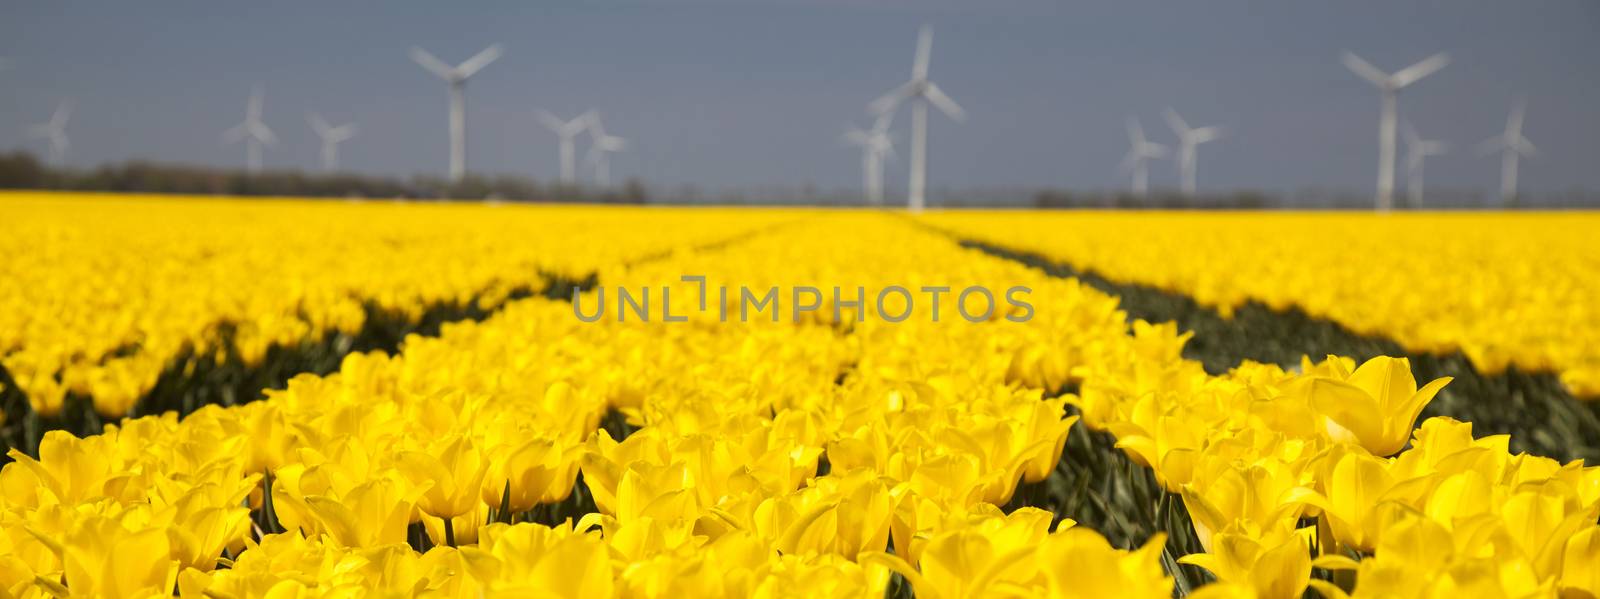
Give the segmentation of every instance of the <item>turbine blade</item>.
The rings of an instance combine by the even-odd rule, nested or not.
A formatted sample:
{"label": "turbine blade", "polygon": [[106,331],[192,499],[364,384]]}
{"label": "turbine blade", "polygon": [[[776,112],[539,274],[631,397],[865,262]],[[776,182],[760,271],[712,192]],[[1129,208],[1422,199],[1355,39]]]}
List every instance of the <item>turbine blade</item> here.
{"label": "turbine blade", "polygon": [[1164,158],[1168,152],[1168,148],[1162,144],[1151,142],[1143,142],[1139,148],[1142,155],[1147,158],[1155,159]]}
{"label": "turbine blade", "polygon": [[259,121],[248,124],[249,133],[259,141],[268,145],[275,145],[277,140],[271,129]]}
{"label": "turbine blade", "polygon": [[333,129],[318,113],[310,113],[308,116],[308,122],[318,136],[325,139],[329,137]]}
{"label": "turbine blade", "polygon": [[1126,174],[1130,172],[1142,157],[1137,148],[1129,151],[1118,165],[1118,169],[1119,173]]}
{"label": "turbine blade", "polygon": [[1126,125],[1131,147],[1137,148],[1142,145],[1145,141],[1142,125],[1136,117],[1131,116],[1127,118]]}
{"label": "turbine blade", "polygon": [[1173,108],[1169,107],[1163,111],[1163,117],[1167,122],[1175,135],[1181,139],[1187,136],[1191,130],[1189,126]]}
{"label": "turbine blade", "polygon": [[1525,117],[1526,107],[1526,99],[1518,98],[1514,103],[1508,118],[1505,137],[1509,140],[1513,140],[1520,137]]}
{"label": "turbine blade", "polygon": [[924,24],[919,30],[917,46],[913,69],[913,80],[923,80],[927,78],[930,64],[933,33],[931,25]]}
{"label": "turbine blade", "polygon": [[1402,120],[1401,125],[1402,134],[1408,147],[1417,146],[1423,143],[1420,137],[1409,120]]}
{"label": "turbine blade", "polygon": [[1223,137],[1225,133],[1225,129],[1219,126],[1210,126],[1197,129],[1191,131],[1191,139],[1193,144],[1199,144],[1217,140]]}
{"label": "turbine blade", "polygon": [[223,144],[232,144],[243,140],[249,133],[248,124],[239,124],[223,132],[222,137]]}
{"label": "turbine blade", "polygon": [[1518,139],[1514,147],[1517,152],[1527,157],[1532,157],[1539,154],[1539,150],[1527,138],[1523,137]]}
{"label": "turbine blade", "polygon": [[68,98],[59,102],[56,110],[52,117],[50,122],[52,126],[58,129],[64,128],[73,111],[74,105],[74,99]]}
{"label": "turbine blade", "polygon": [[1424,59],[1395,73],[1391,79],[1394,88],[1401,88],[1409,85],[1445,67],[1450,61],[1448,54],[1441,52]]}
{"label": "turbine blade", "polygon": [[872,126],[871,131],[875,134],[881,135],[888,131],[893,119],[894,111],[891,110],[877,115]]}
{"label": "turbine blade", "polygon": [[1389,75],[1380,69],[1351,52],[1347,50],[1341,54],[1341,62],[1351,71],[1375,85],[1381,88],[1386,88],[1389,84]]}
{"label": "turbine blade", "polygon": [[350,139],[357,135],[359,131],[358,126],[354,123],[349,123],[332,129],[331,132],[338,141],[345,141]]}
{"label": "turbine blade", "polygon": [[851,145],[855,145],[868,146],[871,140],[870,135],[867,131],[858,129],[850,129],[841,135],[841,141],[846,144]]}
{"label": "turbine blade", "polygon": [[1476,147],[1477,152],[1481,155],[1486,155],[1491,154],[1506,147],[1506,143],[1504,138],[1500,136],[1495,136],[1480,142]]}
{"label": "turbine blade", "polygon": [[935,84],[929,83],[925,89],[924,95],[929,102],[950,118],[959,122],[965,120],[965,112],[955,101],[948,96]]}
{"label": "turbine blade", "polygon": [[414,46],[409,49],[409,55],[413,61],[426,70],[445,80],[452,80],[455,76],[453,68],[422,48]]}
{"label": "turbine blade", "polygon": [[252,91],[247,104],[247,120],[259,120],[261,115],[264,101],[264,95],[262,87],[259,83],[252,87]]}
{"label": "turbine blade", "polygon": [[608,136],[606,133],[600,114],[597,112],[592,111],[590,116],[585,123],[585,128],[590,134],[592,139],[599,140]]}
{"label": "turbine blade", "polygon": [[880,116],[894,111],[903,102],[914,94],[917,88],[917,82],[913,80],[899,86],[869,103],[868,108],[869,112]]}
{"label": "turbine blade", "polygon": [[568,123],[551,113],[543,109],[536,109],[536,117],[544,127],[559,134],[563,132]]}
{"label": "turbine blade", "polygon": [[466,79],[482,69],[500,57],[503,53],[502,44],[496,43],[478,53],[456,67],[455,72],[459,78]]}

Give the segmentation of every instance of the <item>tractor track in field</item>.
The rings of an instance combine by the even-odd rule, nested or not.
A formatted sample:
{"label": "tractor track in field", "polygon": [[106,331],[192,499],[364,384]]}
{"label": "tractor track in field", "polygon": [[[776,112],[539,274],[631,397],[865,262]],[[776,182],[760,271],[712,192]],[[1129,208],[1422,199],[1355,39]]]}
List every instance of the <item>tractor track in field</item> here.
{"label": "tractor track in field", "polygon": [[1230,319],[1182,294],[1139,284],[1113,281],[1091,270],[1082,269],[1037,254],[970,239],[940,229],[963,246],[1039,269],[1054,277],[1075,278],[1103,292],[1118,297],[1129,318],[1156,322],[1175,321],[1180,329],[1195,332],[1183,351],[1185,357],[1201,362],[1209,373],[1220,374],[1246,360],[1296,367],[1302,356],[1342,355],[1362,361],[1380,355],[1408,357],[1419,382],[1446,376],[1454,378],[1419,417],[1445,416],[1472,423],[1475,436],[1511,434],[1510,450],[1549,457],[1564,462],[1580,458],[1591,464],[1600,463],[1600,401],[1586,401],[1574,397],[1553,373],[1526,373],[1513,368],[1496,375],[1480,374],[1460,352],[1444,355],[1408,351],[1391,339],[1356,333],[1336,323],[1309,315],[1300,309],[1276,310],[1256,302],[1246,303]]}

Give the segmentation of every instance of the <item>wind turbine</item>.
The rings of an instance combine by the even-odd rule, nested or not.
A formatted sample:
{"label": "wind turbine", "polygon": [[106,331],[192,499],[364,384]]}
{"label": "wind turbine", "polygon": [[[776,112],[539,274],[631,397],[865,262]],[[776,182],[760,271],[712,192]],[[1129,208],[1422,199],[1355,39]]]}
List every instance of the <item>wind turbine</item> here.
{"label": "wind turbine", "polygon": [[447,83],[449,91],[449,118],[450,149],[449,176],[452,181],[459,182],[464,177],[466,168],[466,140],[464,87],[469,78],[502,55],[502,46],[496,43],[456,66],[452,67],[419,47],[412,47],[409,53],[411,58],[423,68],[441,78]]}
{"label": "wind turbine", "polygon": [[65,130],[73,108],[73,102],[70,98],[59,102],[49,121],[45,123],[33,125],[30,129],[30,137],[48,139],[50,151],[50,162],[57,167],[64,165],[66,153],[69,147],[69,140]]}
{"label": "wind turbine", "polygon": [[313,113],[308,116],[308,122],[321,140],[321,160],[323,172],[337,172],[337,145],[354,137],[358,130],[354,123],[349,123],[335,127],[331,125],[318,114]]}
{"label": "wind turbine", "polygon": [[1379,163],[1376,202],[1378,211],[1389,211],[1393,204],[1394,171],[1396,142],[1397,94],[1403,88],[1441,69],[1449,63],[1448,54],[1440,52],[1391,74],[1385,72],[1349,51],[1345,51],[1341,58],[1344,65],[1350,70],[1379,88],[1382,98],[1379,127]]}
{"label": "wind turbine", "polygon": [[1532,157],[1537,154],[1537,150],[1530,141],[1521,134],[1526,110],[1526,100],[1519,98],[1514,104],[1507,120],[1505,131],[1501,135],[1493,137],[1480,144],[1481,151],[1487,154],[1499,149],[1502,153],[1502,184],[1501,193],[1503,202],[1509,206],[1517,197],[1518,162],[1520,157]]}
{"label": "wind turbine", "polygon": [[609,187],[609,160],[608,153],[618,152],[627,148],[627,141],[623,138],[607,134],[601,121],[599,114],[591,112],[588,121],[587,129],[591,136],[590,148],[586,160],[594,167],[596,185],[602,188]]}
{"label": "wind turbine", "polygon": [[1121,171],[1132,173],[1132,189],[1135,196],[1143,198],[1148,196],[1148,160],[1166,157],[1167,149],[1164,145],[1148,141],[1145,137],[1142,125],[1136,117],[1129,117],[1127,123],[1130,145],[1130,149],[1121,164]]}
{"label": "wind turbine", "polygon": [[892,116],[890,112],[877,117],[871,129],[852,129],[844,134],[845,143],[862,147],[863,188],[869,205],[881,206],[883,202],[883,163],[885,159],[894,155],[893,141],[887,130]]}
{"label": "wind turbine", "polygon": [[575,140],[578,135],[589,129],[591,120],[597,118],[592,109],[568,121],[563,120],[551,113],[541,109],[538,113],[538,118],[545,127],[558,136],[560,156],[560,182],[566,186],[576,185]]}
{"label": "wind turbine", "polygon": [[268,127],[261,120],[264,100],[262,87],[258,84],[252,88],[252,92],[247,104],[246,118],[243,122],[224,132],[223,141],[230,144],[245,140],[247,151],[247,172],[252,174],[259,173],[262,167],[262,146],[276,145],[276,137]]}
{"label": "wind turbine", "polygon": [[1408,121],[1402,125],[1405,139],[1408,183],[1407,192],[1413,207],[1420,208],[1423,204],[1423,170],[1425,157],[1440,155],[1448,150],[1448,144],[1441,141],[1428,141],[1421,138]]}
{"label": "wind turbine", "polygon": [[920,29],[911,79],[868,105],[873,114],[881,115],[893,112],[904,102],[912,102],[912,128],[910,170],[910,179],[908,187],[908,207],[913,212],[921,211],[925,205],[926,163],[927,145],[927,108],[930,103],[950,118],[958,122],[964,120],[964,110],[928,78],[933,32],[931,26],[925,25]]}
{"label": "wind turbine", "polygon": [[1220,126],[1211,126],[1196,128],[1190,127],[1175,110],[1169,107],[1162,114],[1179,141],[1179,166],[1182,194],[1192,198],[1196,192],[1196,149],[1198,145],[1219,139],[1224,131]]}

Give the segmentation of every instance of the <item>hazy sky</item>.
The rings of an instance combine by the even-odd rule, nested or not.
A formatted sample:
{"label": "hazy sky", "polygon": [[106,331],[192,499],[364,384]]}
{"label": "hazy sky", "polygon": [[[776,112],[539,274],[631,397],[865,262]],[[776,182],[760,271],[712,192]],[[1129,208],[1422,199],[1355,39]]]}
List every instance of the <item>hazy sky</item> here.
{"label": "hazy sky", "polygon": [[[1501,130],[1514,96],[1526,94],[1530,108],[1525,133],[1542,152],[1521,171],[1525,191],[1600,188],[1600,4],[1591,0],[1387,2],[1118,2],[796,0],[527,2],[362,2],[101,2],[0,0],[0,55],[12,63],[0,76],[0,148],[44,146],[24,135],[27,125],[47,120],[58,98],[75,97],[70,162],[78,166],[134,158],[240,166],[245,149],[221,144],[219,134],[240,120],[251,83],[266,85],[266,121],[282,141],[265,155],[268,167],[312,167],[318,142],[304,120],[308,110],[359,123],[363,133],[341,148],[343,165],[367,173],[443,172],[446,165],[445,86],[405,56],[413,43],[455,63],[493,42],[504,42],[507,54],[468,85],[470,169],[552,178],[557,170],[556,139],[534,121],[535,106],[570,116],[592,106],[603,112],[608,130],[634,144],[613,161],[613,174],[665,185],[854,187],[860,181],[858,154],[838,141],[847,124],[866,122],[865,104],[909,76],[916,28],[925,21],[936,27],[931,77],[970,113],[965,124],[932,118],[930,186],[960,188],[1001,186],[1103,188],[1127,184],[1116,168],[1127,147],[1123,121],[1136,114],[1156,141],[1171,142],[1159,110],[1171,104],[1194,125],[1223,124],[1229,137],[1200,148],[1201,189],[1370,188],[1375,175],[1378,93],[1337,63],[1346,47],[1391,71],[1443,49],[1454,64],[1401,93],[1400,110],[1425,136],[1457,143],[1456,152],[1429,161],[1429,187],[1494,188],[1500,162],[1468,147]],[[908,118],[895,124],[902,159],[890,166],[891,185],[903,186]],[[1164,161],[1152,169],[1153,185],[1174,186],[1174,165]]]}

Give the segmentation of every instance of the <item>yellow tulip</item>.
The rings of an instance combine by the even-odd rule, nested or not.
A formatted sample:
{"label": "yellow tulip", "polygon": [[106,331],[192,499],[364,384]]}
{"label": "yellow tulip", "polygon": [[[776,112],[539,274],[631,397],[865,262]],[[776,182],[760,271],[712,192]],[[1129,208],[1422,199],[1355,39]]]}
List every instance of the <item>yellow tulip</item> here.
{"label": "yellow tulip", "polygon": [[1307,377],[1298,387],[1297,393],[1305,397],[1305,401],[1325,417],[1327,433],[1334,441],[1356,443],[1378,457],[1397,454],[1410,437],[1415,420],[1422,410],[1451,379],[1447,377],[1436,379],[1418,390],[1407,359],[1379,356],[1364,363],[1345,379],[1323,376]]}
{"label": "yellow tulip", "polygon": [[1209,553],[1188,555],[1178,559],[1182,563],[1194,565],[1207,569],[1222,582],[1248,587],[1253,590],[1254,596],[1264,599],[1294,599],[1302,596],[1309,583],[1312,564],[1307,537],[1299,531],[1279,531],[1260,538],[1231,533],[1220,533],[1213,536]]}
{"label": "yellow tulip", "polygon": [[177,577],[178,565],[170,556],[166,531],[159,528],[128,529],[117,519],[96,515],[90,515],[77,522],[63,537],[51,539],[40,537],[56,551],[63,564],[65,585],[74,596],[144,597],[169,596]]}
{"label": "yellow tulip", "polygon": [[408,496],[399,483],[384,478],[359,485],[340,497],[312,496],[304,498],[310,514],[316,520],[320,530],[328,535],[338,544],[345,547],[367,547],[406,542],[406,535],[416,501],[415,497]]}
{"label": "yellow tulip", "polygon": [[1039,566],[1047,578],[1049,596],[1065,599],[1088,599],[1108,597],[1161,599],[1172,596],[1173,579],[1161,567],[1160,556],[1167,538],[1161,534],[1153,535],[1140,549],[1129,551],[1115,549],[1098,533],[1079,527],[1059,529],[1042,543],[1038,551]]}
{"label": "yellow tulip", "polygon": [[483,480],[488,465],[470,439],[458,434],[435,443],[432,451],[406,451],[399,453],[395,467],[423,492],[416,506],[429,515],[442,518],[451,518],[468,513],[480,504]]}

